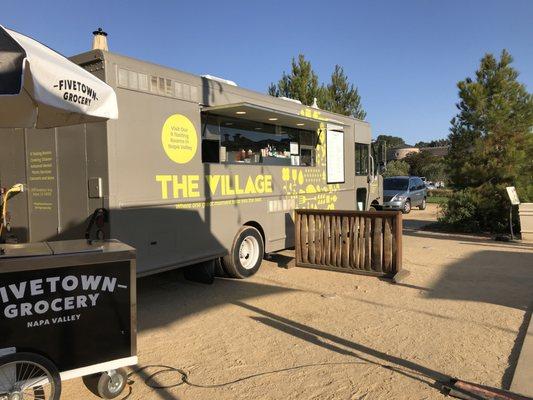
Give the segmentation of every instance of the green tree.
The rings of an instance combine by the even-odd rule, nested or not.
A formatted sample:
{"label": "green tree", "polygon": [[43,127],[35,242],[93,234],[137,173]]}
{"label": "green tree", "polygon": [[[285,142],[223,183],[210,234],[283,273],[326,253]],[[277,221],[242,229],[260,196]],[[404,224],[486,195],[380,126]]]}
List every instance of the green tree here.
{"label": "green tree", "polygon": [[283,73],[282,77],[276,84],[272,82],[268,89],[268,94],[277,97],[289,97],[300,101],[305,105],[312,105],[315,97],[317,99],[319,108],[323,108],[325,104],[325,90],[323,86],[319,84],[318,77],[312,68],[310,61],[306,60],[304,55],[300,54],[297,59],[293,58],[291,62],[291,71],[289,74]]}
{"label": "green tree", "polygon": [[428,151],[422,151],[418,152],[413,152],[408,154],[403,160],[410,165],[409,173],[414,176],[425,176],[424,172],[427,167],[428,166],[436,161],[436,158]]}
{"label": "green tree", "polygon": [[431,142],[420,141],[415,144],[414,147],[419,147],[417,148],[424,147],[438,147],[447,146],[451,143],[450,142],[448,138],[443,138],[445,139],[440,139],[429,141]]}
{"label": "green tree", "polygon": [[388,163],[387,164],[385,171],[383,172],[383,176],[385,177],[396,176],[404,176],[409,175],[409,169],[410,167],[408,163],[404,161],[400,160],[395,160]]}
{"label": "green tree", "polygon": [[407,145],[404,140],[400,137],[388,135],[381,134],[376,137],[376,142],[385,142],[388,150],[389,149],[407,147]]}
{"label": "green tree", "polygon": [[[533,199],[533,142],[531,130],[533,123],[533,98],[524,85],[517,80],[519,74],[511,65],[513,59],[505,49],[498,60],[491,54],[486,54],[482,59],[474,78],[468,78],[458,83],[460,101],[457,105],[459,112],[451,121],[450,150],[447,159],[447,165],[453,187],[461,191],[458,196],[479,201],[476,205],[475,221],[482,230],[500,231],[506,229],[509,203],[505,191],[505,186],[516,186],[523,202]],[[452,219],[454,213],[461,213],[454,205],[462,203],[451,201],[442,220]]]}
{"label": "green tree", "polygon": [[435,157],[432,162],[421,167],[420,176],[424,176],[429,181],[435,182],[439,181],[448,182],[448,177],[446,171],[446,167],[445,162],[441,159]]}
{"label": "green tree", "polygon": [[362,107],[361,102],[361,98],[356,87],[348,81],[348,79],[342,67],[336,64],[334,71],[331,76],[331,82],[326,86],[325,109],[339,114],[348,115],[361,120],[365,120],[366,113]]}
{"label": "green tree", "polygon": [[318,107],[325,110],[362,119],[366,118],[366,113],[363,109],[361,103],[361,98],[356,87],[350,83],[342,67],[338,65],[336,65],[329,84],[325,86],[319,83],[318,77],[312,68],[310,61],[306,60],[304,55],[300,54],[297,59],[293,58],[291,62],[291,72],[288,74],[284,71],[281,79],[276,83],[271,83],[268,89],[268,94],[277,97],[287,97],[299,100],[302,104],[310,106],[316,97]]}

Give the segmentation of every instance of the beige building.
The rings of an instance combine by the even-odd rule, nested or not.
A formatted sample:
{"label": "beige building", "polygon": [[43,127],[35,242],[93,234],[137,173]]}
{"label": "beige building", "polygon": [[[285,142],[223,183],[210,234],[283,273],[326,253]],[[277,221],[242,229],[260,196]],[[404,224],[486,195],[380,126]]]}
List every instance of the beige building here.
{"label": "beige building", "polygon": [[391,149],[387,152],[387,160],[389,161],[396,160],[400,160],[406,157],[408,154],[421,152],[420,151],[420,149],[415,147],[407,147],[403,148],[399,148]]}
{"label": "beige building", "polygon": [[441,146],[437,147],[423,147],[419,148],[415,147],[409,147],[390,149],[387,153],[387,161],[399,160],[404,159],[408,155],[414,153],[418,153],[422,151],[426,151],[430,152],[434,156],[439,157],[443,157],[447,155],[449,150],[449,146]]}

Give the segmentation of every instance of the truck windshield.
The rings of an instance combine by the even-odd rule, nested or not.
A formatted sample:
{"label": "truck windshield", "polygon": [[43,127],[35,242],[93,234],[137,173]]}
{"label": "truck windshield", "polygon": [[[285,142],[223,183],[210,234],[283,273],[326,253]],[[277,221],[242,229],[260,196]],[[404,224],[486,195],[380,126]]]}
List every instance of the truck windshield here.
{"label": "truck windshield", "polygon": [[409,180],[408,179],[396,178],[385,178],[383,182],[383,186],[384,190],[391,190],[406,191],[408,188],[408,184]]}

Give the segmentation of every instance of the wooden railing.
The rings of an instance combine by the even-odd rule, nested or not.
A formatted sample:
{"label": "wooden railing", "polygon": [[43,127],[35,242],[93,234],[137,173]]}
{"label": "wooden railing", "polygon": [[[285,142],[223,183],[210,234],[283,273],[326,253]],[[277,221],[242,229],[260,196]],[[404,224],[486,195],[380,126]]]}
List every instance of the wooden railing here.
{"label": "wooden railing", "polygon": [[316,210],[305,210],[301,209],[295,211],[295,234],[296,266],[326,269],[345,272],[382,276],[394,276],[402,270],[402,212],[372,212],[350,211]]}

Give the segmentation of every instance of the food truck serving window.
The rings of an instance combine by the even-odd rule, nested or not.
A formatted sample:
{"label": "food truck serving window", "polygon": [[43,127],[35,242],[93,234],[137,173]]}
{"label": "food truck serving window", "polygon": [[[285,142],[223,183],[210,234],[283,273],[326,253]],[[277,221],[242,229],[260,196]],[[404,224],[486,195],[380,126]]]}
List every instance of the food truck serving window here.
{"label": "food truck serving window", "polygon": [[316,131],[298,129],[243,119],[203,114],[202,119],[202,161],[209,163],[254,164],[288,166],[315,166]]}

